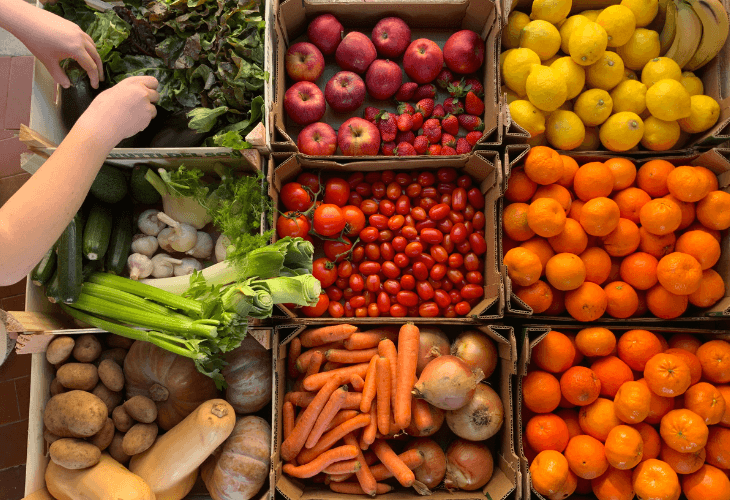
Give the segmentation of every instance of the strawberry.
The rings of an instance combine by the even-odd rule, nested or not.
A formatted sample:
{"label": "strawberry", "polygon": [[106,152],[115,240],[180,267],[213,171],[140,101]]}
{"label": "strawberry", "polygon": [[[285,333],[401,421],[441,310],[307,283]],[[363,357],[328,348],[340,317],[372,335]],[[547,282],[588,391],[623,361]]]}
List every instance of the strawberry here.
{"label": "strawberry", "polygon": [[463,103],[457,98],[450,97],[445,100],[443,105],[445,112],[454,115],[458,115],[464,112]]}
{"label": "strawberry", "polygon": [[456,149],[456,153],[460,155],[464,154],[468,154],[472,149],[472,145],[464,138],[460,138],[457,140]]}
{"label": "strawberry", "polygon": [[452,147],[448,146],[444,146],[441,150],[441,155],[445,156],[449,156],[456,155],[456,150]]}
{"label": "strawberry", "polygon": [[469,77],[464,80],[464,90],[474,92],[475,95],[480,98],[484,96],[484,89],[482,83],[475,77]]}
{"label": "strawberry", "polygon": [[442,119],[441,124],[443,130],[448,133],[455,136],[458,134],[459,127],[459,123],[457,117],[450,114]]}
{"label": "strawberry", "polygon": [[412,115],[413,122],[413,126],[411,130],[415,132],[419,130],[422,126],[423,125],[424,117],[422,113],[420,112],[416,112],[416,113]]}
{"label": "strawberry", "polygon": [[429,118],[432,114],[435,104],[433,99],[429,98],[418,101],[415,108],[417,112],[421,112],[425,118]]}
{"label": "strawberry", "polygon": [[411,114],[401,114],[396,118],[398,130],[402,132],[410,131],[413,126],[413,120]]}
{"label": "strawberry", "polygon": [[400,142],[396,148],[394,152],[396,156],[413,156],[418,155],[413,145],[407,142]]}
{"label": "strawberry", "polygon": [[423,125],[423,133],[432,144],[437,143],[440,141],[442,133],[441,130],[441,123],[436,119],[432,118],[425,121]]}
{"label": "strawberry", "polygon": [[396,136],[397,130],[397,125],[395,115],[386,111],[381,111],[378,115],[378,126],[381,136],[382,142],[389,142],[394,140]]}
{"label": "strawberry", "polygon": [[471,131],[473,132],[469,132],[466,136],[466,140],[473,146],[475,146],[478,141],[482,136],[484,132],[478,131]]}
{"label": "strawberry", "polygon": [[444,108],[441,104],[437,104],[434,108],[433,112],[431,116],[432,118],[443,119],[446,113],[445,112]]}
{"label": "strawberry", "polygon": [[401,132],[399,131],[396,135],[395,143],[399,144],[405,142],[412,144],[414,143],[415,137],[414,133],[411,131]]}
{"label": "strawberry", "polygon": [[377,124],[377,117],[380,112],[380,110],[374,107],[370,106],[369,106],[364,109],[363,114],[363,118],[368,121],[374,124]]}
{"label": "strawberry", "polygon": [[441,155],[442,147],[441,145],[437,144],[433,144],[429,146],[428,150],[428,154],[432,156],[437,156]]}
{"label": "strawberry", "polygon": [[444,67],[439,74],[436,79],[436,83],[440,88],[445,90],[453,79],[454,77],[452,72]]}
{"label": "strawberry", "polygon": [[397,110],[399,114],[407,114],[411,115],[415,113],[415,111],[414,107],[410,104],[406,102],[400,102],[397,107]]}
{"label": "strawberry", "polygon": [[458,116],[458,121],[461,126],[469,132],[475,131],[484,131],[484,124],[481,118],[477,116],[469,114],[463,114]]}
{"label": "strawberry", "polygon": [[466,93],[463,88],[463,82],[464,82],[463,78],[460,80],[454,80],[450,81],[446,88],[447,92],[449,93],[451,97],[458,98],[463,97]]}
{"label": "strawberry", "polygon": [[393,98],[397,101],[407,101],[411,100],[418,87],[418,84],[414,82],[407,82],[403,83]]}
{"label": "strawberry", "polygon": [[382,154],[386,156],[394,156],[394,151],[396,147],[396,143],[393,141],[389,141],[391,142],[383,142],[381,148]]}
{"label": "strawberry", "polygon": [[418,154],[425,154],[429,147],[429,142],[427,138],[423,135],[418,135],[415,139],[413,144],[414,148]]}
{"label": "strawberry", "polygon": [[428,99],[426,98],[434,99],[436,94],[436,86],[430,82],[429,84],[421,85],[416,91],[412,98],[412,100],[418,101],[422,99]]}
{"label": "strawberry", "polygon": [[442,147],[450,147],[455,148],[457,142],[455,136],[452,135],[447,133],[443,133],[441,139],[441,143]]}
{"label": "strawberry", "polygon": [[485,107],[483,102],[473,91],[469,91],[465,98],[465,110],[467,114],[475,115],[479,116],[483,114]]}

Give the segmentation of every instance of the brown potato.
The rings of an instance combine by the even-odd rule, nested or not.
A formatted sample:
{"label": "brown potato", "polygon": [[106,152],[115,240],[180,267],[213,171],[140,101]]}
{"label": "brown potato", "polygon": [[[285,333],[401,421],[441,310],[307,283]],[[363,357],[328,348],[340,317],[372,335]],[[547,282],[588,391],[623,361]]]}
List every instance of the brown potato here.
{"label": "brown potato", "polygon": [[129,349],[135,340],[113,334],[109,333],[106,338],[106,344],[111,348],[120,348]]}
{"label": "brown potato", "polygon": [[56,440],[50,447],[49,452],[51,460],[55,463],[67,469],[83,469],[91,467],[95,465],[100,461],[101,455],[100,449],[94,445],[81,439],[67,438]]}
{"label": "brown potato", "polygon": [[78,390],[72,390],[52,397],[48,402],[44,411],[44,423],[50,432],[60,437],[89,437],[98,433],[104,426],[108,417],[108,411],[104,402],[98,397],[91,393]]}
{"label": "brown potato", "polygon": [[126,465],[129,461],[131,457],[124,452],[122,446],[125,434],[118,432],[116,432],[108,449],[109,455],[122,465]]}
{"label": "brown potato", "polygon": [[46,358],[48,362],[54,365],[65,361],[70,357],[75,345],[75,342],[73,338],[68,336],[59,336],[50,342],[46,350]]}
{"label": "brown potato", "polygon": [[157,408],[155,402],[144,396],[139,395],[131,398],[124,403],[124,407],[129,416],[141,423],[151,423],[155,421],[157,417]]}
{"label": "brown potato", "polygon": [[106,359],[110,359],[116,362],[119,366],[123,368],[124,364],[124,360],[126,356],[128,351],[122,348],[114,348],[103,351],[100,356],[94,363],[98,365]]}
{"label": "brown potato", "polygon": [[113,410],[121,404],[123,398],[121,392],[114,392],[109,390],[104,384],[100,382],[91,392],[98,397],[104,402],[107,407],[108,411],[108,415],[111,416]]}
{"label": "brown potato", "polygon": [[128,415],[123,405],[119,405],[113,410],[112,414],[112,418],[116,429],[123,433],[127,432],[136,422]]}
{"label": "brown potato", "polygon": [[43,435],[45,440],[48,444],[51,444],[56,441],[62,438],[56,435],[51,432],[46,428],[45,427]]}
{"label": "brown potato", "polygon": [[59,381],[58,378],[54,378],[51,383],[50,386],[50,390],[51,396],[54,396],[61,393],[65,392],[66,389],[63,386]]}
{"label": "brown potato", "polygon": [[89,443],[93,444],[103,452],[111,443],[115,433],[115,428],[112,419],[108,418],[103,428],[95,435],[89,438]]}
{"label": "brown potato", "polygon": [[56,375],[60,383],[67,389],[75,389],[87,391],[91,391],[98,383],[98,373],[95,365],[88,363],[69,363],[62,366],[58,371]]}
{"label": "brown potato", "polygon": [[151,447],[154,443],[158,433],[158,428],[156,423],[137,423],[125,434],[122,445],[124,453],[131,456],[136,455],[145,451]]}
{"label": "brown potato", "polygon": [[94,334],[85,334],[78,337],[73,351],[73,356],[77,361],[85,363],[90,363],[97,359],[101,353],[102,349],[101,344]]}
{"label": "brown potato", "polygon": [[122,368],[114,361],[110,359],[104,359],[99,365],[98,370],[98,374],[101,381],[110,391],[118,392],[124,388],[124,374]]}

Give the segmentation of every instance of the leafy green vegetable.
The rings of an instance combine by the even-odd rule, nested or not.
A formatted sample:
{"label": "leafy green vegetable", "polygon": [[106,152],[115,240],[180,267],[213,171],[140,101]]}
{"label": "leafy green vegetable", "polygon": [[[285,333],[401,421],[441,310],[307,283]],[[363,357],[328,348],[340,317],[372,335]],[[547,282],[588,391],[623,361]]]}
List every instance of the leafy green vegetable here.
{"label": "leafy green vegetable", "polygon": [[123,20],[113,11],[111,10],[102,13],[95,13],[96,19],[87,29],[87,34],[95,40],[96,47],[102,62],[108,61],[111,51],[116,48],[127,39],[131,30],[131,26]]}

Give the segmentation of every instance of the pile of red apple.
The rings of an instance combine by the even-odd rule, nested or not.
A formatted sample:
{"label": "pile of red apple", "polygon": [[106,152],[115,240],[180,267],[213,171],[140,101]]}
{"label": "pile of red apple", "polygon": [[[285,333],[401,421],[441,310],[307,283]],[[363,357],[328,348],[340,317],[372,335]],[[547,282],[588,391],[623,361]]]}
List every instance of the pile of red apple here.
{"label": "pile of red apple", "polygon": [[[483,134],[484,124],[481,117],[484,113],[483,86],[474,74],[484,62],[484,43],[476,32],[464,29],[453,34],[441,49],[434,41],[424,38],[411,41],[411,29],[402,19],[395,17],[384,18],[375,25],[370,38],[359,32],[353,31],[344,36],[344,27],[332,14],[323,14],[311,21],[307,31],[308,42],[295,43],[287,50],[285,66],[289,78],[296,82],[285,93],[284,107],[291,121],[304,127],[298,135],[297,146],[302,154],[320,156],[332,155],[339,149],[344,156],[389,155],[393,156],[432,155],[456,155],[469,153]],[[328,105],[337,113],[352,114],[365,103],[366,93],[397,112],[369,106],[364,108],[362,117],[351,117],[342,124],[337,132],[329,125],[320,121]],[[332,56],[341,70],[326,83],[323,91],[316,83],[325,69],[325,56]],[[443,103],[436,103],[437,86],[451,94]],[[394,60],[402,56],[402,68],[410,81],[404,82],[401,67]]]}

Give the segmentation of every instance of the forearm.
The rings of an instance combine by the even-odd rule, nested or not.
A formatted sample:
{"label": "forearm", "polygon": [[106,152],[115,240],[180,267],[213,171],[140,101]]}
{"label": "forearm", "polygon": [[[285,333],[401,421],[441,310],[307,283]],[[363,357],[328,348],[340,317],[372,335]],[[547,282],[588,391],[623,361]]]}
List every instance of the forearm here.
{"label": "forearm", "polygon": [[[18,38],[22,40],[26,34],[33,35],[29,30],[33,23],[33,17],[38,13],[36,7],[23,0],[0,0],[0,27],[8,31]],[[39,34],[35,33],[36,37]]]}

